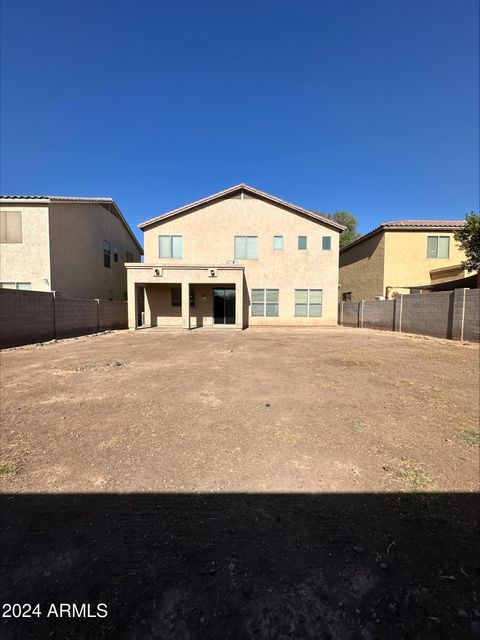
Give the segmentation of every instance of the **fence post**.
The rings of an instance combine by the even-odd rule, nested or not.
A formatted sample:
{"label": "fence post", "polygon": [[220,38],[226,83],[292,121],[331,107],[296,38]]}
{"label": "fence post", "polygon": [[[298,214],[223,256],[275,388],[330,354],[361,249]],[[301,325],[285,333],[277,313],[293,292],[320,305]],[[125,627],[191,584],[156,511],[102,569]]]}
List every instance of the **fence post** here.
{"label": "fence post", "polygon": [[403,294],[398,294],[395,299],[394,318],[394,330],[397,332],[402,332],[402,326],[403,304]]}
{"label": "fence post", "polygon": [[56,301],[57,297],[61,297],[61,292],[59,291],[52,291],[52,298],[53,316],[52,320],[53,328],[53,339],[56,340],[57,338],[57,333],[56,312]]}
{"label": "fence post", "polygon": [[100,299],[95,299],[95,300],[97,307],[97,333],[100,333]]}
{"label": "fence post", "polygon": [[359,304],[359,328],[363,328],[363,327],[364,321],[363,323],[364,317],[364,306],[365,300],[362,300]]}
{"label": "fence post", "polygon": [[467,289],[463,288],[461,289],[455,289],[453,292],[452,307],[452,314],[451,339],[463,341],[464,337],[465,309],[466,293]]}

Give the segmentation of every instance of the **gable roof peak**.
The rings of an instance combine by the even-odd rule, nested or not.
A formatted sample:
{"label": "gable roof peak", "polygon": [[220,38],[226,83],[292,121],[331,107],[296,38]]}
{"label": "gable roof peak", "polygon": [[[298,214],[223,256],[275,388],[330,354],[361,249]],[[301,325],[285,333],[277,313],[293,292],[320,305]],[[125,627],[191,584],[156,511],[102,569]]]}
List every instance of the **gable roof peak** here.
{"label": "gable roof peak", "polygon": [[193,209],[228,196],[237,191],[241,190],[295,212],[306,216],[318,222],[321,222],[340,232],[346,228],[338,223],[313,212],[293,204],[243,183],[241,183],[206,197],[147,220],[137,226],[142,230],[151,225],[177,215],[188,212]]}

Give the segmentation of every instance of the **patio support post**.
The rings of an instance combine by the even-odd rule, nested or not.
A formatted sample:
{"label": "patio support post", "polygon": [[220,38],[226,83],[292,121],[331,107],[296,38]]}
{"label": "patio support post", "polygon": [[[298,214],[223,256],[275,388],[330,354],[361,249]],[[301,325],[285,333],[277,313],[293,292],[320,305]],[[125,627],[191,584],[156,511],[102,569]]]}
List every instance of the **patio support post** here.
{"label": "patio support post", "polygon": [[182,325],[184,329],[190,329],[190,286],[188,281],[186,282],[182,282],[181,287],[181,297],[182,305],[181,303],[182,317]]}

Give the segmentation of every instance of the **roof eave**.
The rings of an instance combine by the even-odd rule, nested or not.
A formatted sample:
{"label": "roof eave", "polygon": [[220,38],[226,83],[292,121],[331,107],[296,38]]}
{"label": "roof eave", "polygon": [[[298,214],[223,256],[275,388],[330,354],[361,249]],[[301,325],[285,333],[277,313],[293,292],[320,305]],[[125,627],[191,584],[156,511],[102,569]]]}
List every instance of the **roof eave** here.
{"label": "roof eave", "polygon": [[152,225],[163,221],[172,217],[186,213],[190,210],[204,205],[229,195],[241,189],[245,191],[266,199],[276,204],[280,205],[297,213],[305,215],[313,220],[327,225],[339,232],[343,231],[347,228],[329,219],[297,206],[249,186],[244,183],[242,183],[230,188],[216,193],[204,198],[157,216],[137,225],[142,230]]}

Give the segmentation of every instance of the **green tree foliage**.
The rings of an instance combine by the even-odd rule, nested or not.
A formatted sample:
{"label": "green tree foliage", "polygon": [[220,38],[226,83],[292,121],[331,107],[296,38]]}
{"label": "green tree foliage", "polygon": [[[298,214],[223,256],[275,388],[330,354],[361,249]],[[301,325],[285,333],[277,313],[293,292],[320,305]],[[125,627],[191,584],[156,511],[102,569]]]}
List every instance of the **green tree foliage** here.
{"label": "green tree foliage", "polygon": [[463,267],[469,271],[480,271],[480,216],[472,212],[466,215],[466,224],[455,233],[454,237],[458,245],[466,253],[466,260],[462,262]]}
{"label": "green tree foliage", "polygon": [[346,227],[345,231],[342,232],[340,236],[340,249],[341,249],[360,237],[361,234],[357,231],[357,226],[358,222],[356,216],[346,211],[338,211],[331,214],[327,214],[319,212],[315,212],[334,221]]}

